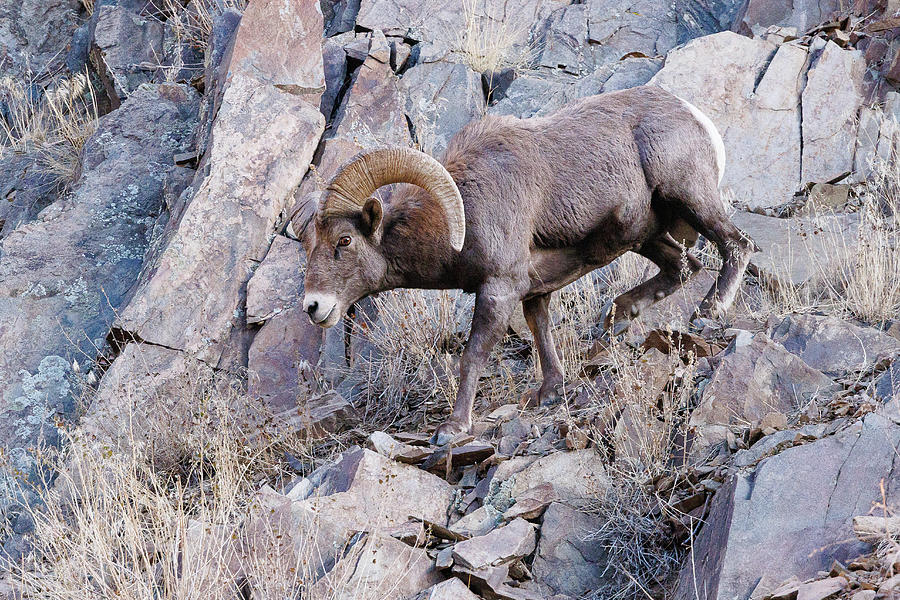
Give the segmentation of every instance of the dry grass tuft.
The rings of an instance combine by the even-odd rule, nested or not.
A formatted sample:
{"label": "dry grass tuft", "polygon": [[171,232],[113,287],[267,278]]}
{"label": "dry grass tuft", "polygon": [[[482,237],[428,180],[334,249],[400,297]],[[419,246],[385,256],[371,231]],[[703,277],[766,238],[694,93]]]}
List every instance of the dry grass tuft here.
{"label": "dry grass tuft", "polygon": [[65,187],[76,179],[80,170],[81,152],[87,140],[96,129],[98,109],[94,92],[89,79],[85,74],[77,74],[69,78],[60,78],[48,86],[42,97],[36,97],[29,82],[8,78],[0,79],[0,97],[5,99],[9,108],[8,119],[0,119],[0,127],[5,138],[0,146],[0,157],[5,152],[36,152],[40,169],[53,177]]}
{"label": "dry grass tuft", "polygon": [[361,317],[360,329],[352,342],[362,348],[346,375],[346,381],[363,389],[365,396],[365,421],[381,426],[398,424],[430,407],[439,408],[452,405],[457,386],[456,373],[468,325],[458,326],[458,313],[467,309],[468,298],[445,291],[402,290],[385,293],[373,299],[374,318]]}
{"label": "dry grass tuft", "polygon": [[505,19],[499,19],[479,10],[477,0],[464,0],[463,8],[466,18],[465,27],[457,39],[456,50],[462,57],[464,62],[477,72],[481,73],[509,69],[521,69],[528,63],[533,53],[528,46],[522,47],[519,43],[526,33],[510,26]]}
{"label": "dry grass tuft", "polygon": [[832,259],[838,266],[834,277],[829,277],[826,270],[823,280],[831,297],[843,311],[867,322],[878,322],[894,318],[900,313],[900,161],[885,162],[876,162],[861,201],[859,228],[855,239],[846,241],[836,249]]}
{"label": "dry grass tuft", "polygon": [[[34,520],[33,553],[14,569],[14,580],[25,598],[52,600],[231,600],[249,593],[268,598],[304,597],[313,600],[361,599],[376,600],[390,597],[360,585],[357,562],[351,559],[361,551],[362,543],[350,548],[322,582],[316,583],[325,570],[316,541],[318,526],[314,519],[289,531],[295,543],[286,545],[285,531],[273,525],[261,486],[292,474],[285,464],[285,454],[311,456],[314,448],[304,439],[272,433],[264,423],[251,435],[244,419],[248,407],[240,387],[201,378],[191,380],[178,404],[191,407],[192,417],[187,424],[161,410],[145,412],[153,422],[125,421],[125,439],[142,439],[152,430],[156,445],[135,443],[116,448],[100,445],[77,432],[67,434],[66,450],[47,451],[40,457],[48,473],[59,473],[55,480],[45,480],[33,490],[42,503],[23,507]],[[161,445],[178,451],[179,463],[157,460]]]}
{"label": "dry grass tuft", "polygon": [[663,526],[661,516],[650,516],[656,508],[664,503],[635,479],[633,474],[612,471],[611,476],[611,485],[602,500],[596,501],[590,508],[591,512],[601,517],[604,525],[586,538],[606,551],[607,561],[603,584],[590,595],[591,600],[617,600],[665,597],[659,593],[671,583],[671,576],[680,569],[685,550],[672,542],[670,535]]}
{"label": "dry grass tuft", "polygon": [[556,320],[553,333],[556,346],[568,378],[573,380],[579,376],[586,351],[602,323],[603,313],[607,306],[615,297],[654,275],[658,269],[651,262],[637,254],[629,252],[617,259],[608,267],[581,278],[562,289],[557,293],[551,306],[551,314]]}
{"label": "dry grass tuft", "polygon": [[214,21],[217,16],[230,9],[243,12],[249,0],[198,0],[188,3],[184,3],[179,0],[152,0],[153,5],[171,27],[177,44],[186,44],[199,50],[206,50],[211,34]]}
{"label": "dry grass tuft", "polygon": [[784,253],[785,259],[780,269],[758,281],[742,293],[740,304],[745,312],[760,319],[773,315],[819,311],[843,317],[853,317],[869,323],[879,323],[896,317],[900,309],[900,162],[877,161],[873,166],[872,171],[858,202],[859,225],[854,233],[848,233],[838,223],[812,217],[821,229],[833,227],[834,231],[825,231],[837,241],[823,253],[812,253],[815,275],[803,284],[793,284],[788,276],[792,269],[790,246]]}

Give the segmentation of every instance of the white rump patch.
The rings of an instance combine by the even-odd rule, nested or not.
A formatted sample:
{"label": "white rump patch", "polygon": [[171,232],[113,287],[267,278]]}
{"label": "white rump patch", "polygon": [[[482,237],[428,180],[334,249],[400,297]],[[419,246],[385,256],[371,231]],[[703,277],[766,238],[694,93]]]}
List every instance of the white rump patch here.
{"label": "white rump patch", "polygon": [[724,144],[722,138],[715,125],[709,118],[709,117],[698,108],[689,102],[679,97],[679,98],[686,106],[697,120],[706,130],[710,138],[715,151],[718,170],[719,172],[718,183],[720,183],[724,175],[726,156]]}

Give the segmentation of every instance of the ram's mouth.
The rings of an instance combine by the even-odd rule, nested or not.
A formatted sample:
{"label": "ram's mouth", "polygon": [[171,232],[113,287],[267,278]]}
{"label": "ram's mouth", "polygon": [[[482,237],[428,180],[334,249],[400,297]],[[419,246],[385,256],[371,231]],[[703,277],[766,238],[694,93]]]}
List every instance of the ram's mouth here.
{"label": "ram's mouth", "polygon": [[314,324],[324,328],[328,328],[334,325],[337,319],[330,323],[332,315],[336,312],[337,303],[335,303],[328,312],[320,320],[314,320],[311,315],[309,320]]}

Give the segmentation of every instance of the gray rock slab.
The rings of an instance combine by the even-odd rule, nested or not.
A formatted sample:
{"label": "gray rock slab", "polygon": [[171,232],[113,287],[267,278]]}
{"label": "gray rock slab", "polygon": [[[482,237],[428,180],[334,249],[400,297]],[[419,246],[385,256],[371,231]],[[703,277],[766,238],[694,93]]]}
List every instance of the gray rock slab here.
{"label": "gray rock slab", "polygon": [[888,505],[900,500],[900,477],[897,472],[900,426],[879,414],[872,413],[839,433],[812,443],[794,447],[763,461],[752,474],[736,474],[717,492],[708,517],[681,572],[676,599],[748,599],[756,589],[763,574],[775,585],[793,576],[801,580],[815,577],[819,570],[829,570],[833,560],[845,561],[868,551],[869,547],[858,541],[852,530],[852,517],[868,514],[874,503],[882,501],[880,485],[884,482]]}
{"label": "gray rock slab", "polygon": [[541,533],[532,568],[535,579],[551,594],[565,594],[572,597],[578,597],[600,586],[603,581],[602,570],[607,555],[599,542],[589,540],[590,535],[600,529],[603,523],[600,518],[574,509],[562,503],[552,503],[544,514],[541,527]]}
{"label": "gray rock slab", "polygon": [[420,147],[436,156],[441,156],[453,135],[467,123],[482,116],[484,109],[484,96],[480,74],[474,72],[467,65],[442,62],[435,62],[414,66],[405,72],[400,82],[401,91],[406,97],[405,104],[406,114],[414,126]]}
{"label": "gray rock slab", "polygon": [[772,341],[763,333],[759,333],[748,343],[733,342],[724,352],[709,382],[705,387],[700,404],[691,415],[690,422],[692,426],[746,424],[759,422],[767,413],[777,411],[788,415],[816,398],[826,398],[836,389],[833,381],[826,375],[810,366],[779,344]]}
{"label": "gray rock slab", "polygon": [[830,374],[839,374],[859,370],[865,370],[873,366],[880,357],[888,357],[900,353],[900,341],[875,328],[862,327],[833,316],[824,316],[799,314],[786,316],[780,323],[771,329],[770,334],[773,340],[781,344],[790,352],[800,357],[811,367]]}
{"label": "gray rock slab", "polygon": [[732,216],[732,221],[756,243],[760,250],[751,257],[751,264],[757,267],[763,275],[777,281],[785,281],[796,286],[822,277],[836,261],[842,260],[856,248],[859,219],[858,214],[841,214],[783,219],[737,210]]}
{"label": "gray rock slab", "polygon": [[861,50],[843,49],[830,40],[809,68],[807,74],[807,82],[802,94],[802,120],[803,142],[801,183],[812,182],[825,182],[853,170],[853,155],[851,151],[856,142],[859,123],[859,111],[865,97],[864,80],[867,66]]}

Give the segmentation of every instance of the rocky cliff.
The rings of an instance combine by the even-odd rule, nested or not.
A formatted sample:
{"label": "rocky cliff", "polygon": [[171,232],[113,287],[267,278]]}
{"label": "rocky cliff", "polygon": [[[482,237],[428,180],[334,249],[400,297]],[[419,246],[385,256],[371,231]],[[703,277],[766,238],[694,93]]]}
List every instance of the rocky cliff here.
{"label": "rocky cliff", "polygon": [[[172,0],[0,1],[0,448],[0,539],[10,597],[195,598],[786,598],[871,600],[900,594],[900,472],[900,320],[900,176],[896,162],[900,131],[900,18],[893,3],[700,0],[613,2],[605,0]],[[735,308],[722,322],[687,322],[710,280],[708,271],[641,317],[623,338],[609,341],[597,324],[608,300],[654,271],[631,255],[566,288],[554,304],[555,329],[569,378],[562,406],[533,409],[526,400],[536,378],[528,328],[518,314],[480,385],[475,430],[440,449],[428,445],[428,434],[450,408],[472,300],[462,293],[396,292],[360,302],[337,328],[322,332],[300,310],[305,258],[302,245],[324,181],[361,148],[409,144],[438,156],[461,126],[488,113],[527,118],[547,114],[575,99],[646,84],[661,86],[700,107],[721,130],[728,158],[721,189],[734,207],[733,220],[759,244]],[[190,498],[170,514],[132,495],[140,483],[142,498]],[[220,506],[227,473],[237,473],[227,510]],[[711,271],[718,256],[704,245],[701,258]]]}

